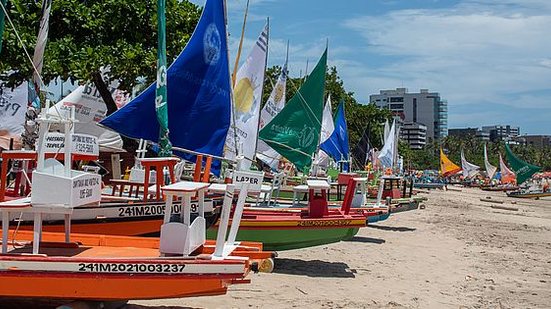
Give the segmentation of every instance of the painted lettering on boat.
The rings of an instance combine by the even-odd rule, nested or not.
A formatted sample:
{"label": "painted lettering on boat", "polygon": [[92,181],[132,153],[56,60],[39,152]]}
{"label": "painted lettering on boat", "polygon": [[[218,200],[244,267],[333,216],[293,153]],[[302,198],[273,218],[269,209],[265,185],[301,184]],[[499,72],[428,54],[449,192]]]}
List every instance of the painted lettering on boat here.
{"label": "painted lettering on boat", "polygon": [[254,177],[242,176],[237,176],[235,180],[235,182],[244,183],[259,184],[259,178]]}
{"label": "painted lettering on boat", "polygon": [[78,263],[78,272],[89,272],[112,273],[179,273],[183,272],[186,265],[184,264],[162,264],[128,263]]}
{"label": "painted lettering on boat", "polygon": [[297,226],[306,227],[310,227],[321,226],[319,227],[326,226],[345,226],[350,225],[352,224],[352,220],[346,219],[339,219],[335,220],[308,220],[300,221]]}
{"label": "painted lettering on boat", "polygon": [[[135,205],[123,207],[119,207],[118,210],[119,214],[117,215],[120,217],[136,217],[151,216],[164,215],[165,211],[165,204],[161,205]],[[209,202],[205,202],[205,212],[209,212],[213,210],[213,205],[212,201],[207,201]],[[181,213],[181,204],[176,204],[172,206],[172,213]],[[197,213],[199,209],[198,203],[191,203],[191,213]]]}

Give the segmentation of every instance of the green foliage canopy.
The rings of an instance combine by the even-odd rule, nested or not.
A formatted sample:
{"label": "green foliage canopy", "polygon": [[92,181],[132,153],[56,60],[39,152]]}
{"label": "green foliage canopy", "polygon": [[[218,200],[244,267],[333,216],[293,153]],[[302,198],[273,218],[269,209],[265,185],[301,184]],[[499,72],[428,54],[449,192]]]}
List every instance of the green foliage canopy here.
{"label": "green foliage canopy", "polygon": [[[46,46],[44,64],[42,75],[45,83],[59,77],[65,80],[89,81],[102,66],[110,66],[109,80],[119,80],[121,89],[129,90],[138,83],[137,78],[142,78],[146,84],[154,82],[156,74],[157,25],[156,18],[156,2],[140,0],[55,0],[52,4],[48,42]],[[200,17],[201,9],[187,0],[168,0],[166,13],[167,17],[167,55],[169,64],[181,51],[189,39]],[[12,72],[7,77],[11,85],[16,85],[32,77],[32,68],[19,43],[11,26],[6,25],[4,36],[4,45],[0,55],[0,72]],[[10,0],[8,8],[11,17],[27,49],[32,56],[37,37],[41,15],[41,2],[33,0]]]}

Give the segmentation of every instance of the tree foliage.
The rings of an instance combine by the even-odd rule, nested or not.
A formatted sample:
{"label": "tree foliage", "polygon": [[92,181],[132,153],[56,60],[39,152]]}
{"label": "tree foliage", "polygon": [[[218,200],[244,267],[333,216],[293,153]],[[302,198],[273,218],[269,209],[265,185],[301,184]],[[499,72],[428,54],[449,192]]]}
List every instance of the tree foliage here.
{"label": "tree foliage", "polygon": [[[157,44],[156,1],[132,0],[54,0],[52,4],[48,42],[46,46],[44,64],[42,74],[45,84],[58,77],[68,80],[84,82],[92,80],[93,76],[103,66],[110,66],[109,79],[119,81],[121,89],[130,90],[137,82],[137,78],[141,78],[148,84],[155,80],[156,72],[156,52]],[[166,13],[167,19],[167,57],[172,60],[179,54],[189,39],[200,17],[201,8],[185,0],[168,0]],[[32,56],[38,32],[41,15],[41,2],[33,0],[10,0],[8,8],[11,17],[27,49]],[[11,85],[18,84],[32,76],[32,68],[19,43],[12,28],[7,24],[4,34],[4,46],[0,56],[0,72],[12,72],[7,76]]]}
{"label": "tree foliage", "polygon": [[[461,162],[460,158],[461,150],[464,150],[467,161],[477,165],[484,169],[484,152],[483,148],[486,143],[489,162],[495,166],[499,166],[499,153],[507,161],[504,142],[489,142],[485,142],[473,136],[468,136],[461,138],[454,136],[448,136],[442,140],[440,144],[433,142],[426,145],[424,149],[420,150],[399,151],[403,155],[406,162],[406,167],[410,167],[413,169],[439,169],[439,147],[441,146],[445,151],[450,160],[459,165]],[[545,170],[551,170],[551,147],[538,148],[532,145],[510,145],[512,150],[516,156],[527,162],[540,166]]]}

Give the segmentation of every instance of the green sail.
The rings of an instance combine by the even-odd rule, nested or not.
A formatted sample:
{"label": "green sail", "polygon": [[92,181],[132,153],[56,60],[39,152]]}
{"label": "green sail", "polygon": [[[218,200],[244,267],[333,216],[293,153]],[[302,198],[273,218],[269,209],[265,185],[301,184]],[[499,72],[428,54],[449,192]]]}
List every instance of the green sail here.
{"label": "green sail", "polygon": [[528,163],[516,157],[512,152],[508,144],[505,144],[506,153],[509,164],[513,170],[516,174],[517,184],[520,184],[532,177],[532,175],[540,171],[541,171],[541,167],[536,166]]}
{"label": "green sail", "polygon": [[327,48],[318,63],[305,82],[285,106],[259,133],[259,138],[265,142],[280,154],[291,162],[301,171],[305,173],[309,171],[312,163],[312,158],[317,149],[321,131],[321,122],[324,104],[323,100],[324,92],[327,58]]}

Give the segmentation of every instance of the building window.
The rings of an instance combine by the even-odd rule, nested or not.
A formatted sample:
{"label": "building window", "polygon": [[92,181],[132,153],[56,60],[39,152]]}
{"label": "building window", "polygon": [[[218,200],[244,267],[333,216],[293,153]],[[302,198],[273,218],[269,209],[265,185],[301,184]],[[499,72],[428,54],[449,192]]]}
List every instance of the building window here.
{"label": "building window", "polygon": [[414,123],[417,122],[417,98],[413,98],[413,121]]}
{"label": "building window", "polygon": [[393,102],[404,102],[404,98],[402,97],[393,97],[391,98],[390,99],[391,104]]}
{"label": "building window", "polygon": [[393,110],[403,110],[404,106],[404,104],[390,104],[390,109]]}

